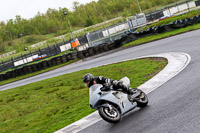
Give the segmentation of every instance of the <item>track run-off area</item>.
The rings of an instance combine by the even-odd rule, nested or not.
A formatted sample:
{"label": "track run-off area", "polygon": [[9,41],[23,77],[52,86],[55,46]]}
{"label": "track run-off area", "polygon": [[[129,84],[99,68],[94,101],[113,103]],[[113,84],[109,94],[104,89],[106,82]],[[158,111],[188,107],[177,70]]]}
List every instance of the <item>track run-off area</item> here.
{"label": "track run-off area", "polygon": [[[188,54],[184,53],[176,52],[172,52],[174,53],[163,53],[154,55],[150,55],[146,57],[161,57],[167,59],[168,63],[166,67],[165,65],[165,68],[152,78],[143,84],[138,87],[140,89],[147,94],[148,94],[160,87],[163,84],[175,76],[179,73],[190,63],[191,59],[191,58]],[[66,133],[70,132],[71,133],[75,133],[80,131],[94,124],[102,119],[98,113],[98,111],[95,111],[95,112],[73,123],[61,129],[54,133]],[[140,57],[143,58],[147,58],[145,57]]]}
{"label": "track run-off area", "polygon": [[111,124],[101,120],[94,124],[79,132],[86,133],[106,133],[110,132],[119,133],[123,132],[126,133],[139,133],[137,132],[146,133],[165,132],[188,133],[198,133],[200,130],[200,115],[199,111],[200,105],[200,82],[199,84],[200,76],[199,70],[200,66],[200,30],[195,31],[189,32],[153,42],[138,46],[122,50],[101,56],[97,58],[91,57],[80,62],[76,64],[72,64],[46,73],[22,80],[5,85],[0,86],[0,90],[4,90],[20,86],[53,77],[81,70],[122,61],[149,55],[153,55],[163,53],[180,52],[189,54],[191,58],[190,62],[186,68],[173,78],[148,95],[149,99],[149,104],[146,108],[140,109],[138,108],[127,114],[126,114],[120,122],[116,124]]}

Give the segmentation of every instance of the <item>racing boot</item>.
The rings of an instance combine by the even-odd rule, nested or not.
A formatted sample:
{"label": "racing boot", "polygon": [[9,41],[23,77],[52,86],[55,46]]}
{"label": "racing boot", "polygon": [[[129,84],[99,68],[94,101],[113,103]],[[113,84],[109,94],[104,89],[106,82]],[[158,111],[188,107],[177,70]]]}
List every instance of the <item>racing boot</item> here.
{"label": "racing boot", "polygon": [[140,99],[139,96],[140,98],[141,93],[142,92],[137,90],[139,89],[135,88],[129,88],[127,92],[128,92],[128,97],[129,101],[134,102]]}
{"label": "racing boot", "polygon": [[128,88],[127,93],[130,95],[135,94],[137,92],[135,88]]}

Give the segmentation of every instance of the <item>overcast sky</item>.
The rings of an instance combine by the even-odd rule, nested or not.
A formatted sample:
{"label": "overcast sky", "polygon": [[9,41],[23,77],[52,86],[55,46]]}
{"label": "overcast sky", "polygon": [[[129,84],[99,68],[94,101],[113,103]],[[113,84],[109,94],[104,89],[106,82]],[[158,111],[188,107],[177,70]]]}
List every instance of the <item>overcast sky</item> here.
{"label": "overcast sky", "polygon": [[[48,8],[57,9],[59,9],[59,7],[64,8],[64,7],[67,8],[72,11],[72,2],[74,1],[76,0],[5,0],[0,0],[0,21],[5,21],[5,22],[10,19],[15,19],[16,14],[17,15],[19,15],[23,18],[27,18],[26,19],[34,17],[37,13],[39,11],[40,13],[44,13],[46,12]],[[92,1],[99,1],[97,0],[77,0],[75,1],[79,1],[78,2],[83,4],[88,3]]]}

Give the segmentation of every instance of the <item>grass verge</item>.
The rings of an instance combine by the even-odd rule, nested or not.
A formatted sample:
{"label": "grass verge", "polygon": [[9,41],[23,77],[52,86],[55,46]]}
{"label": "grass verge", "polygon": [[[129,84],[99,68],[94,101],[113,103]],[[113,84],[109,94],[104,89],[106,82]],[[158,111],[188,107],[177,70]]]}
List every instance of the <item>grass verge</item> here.
{"label": "grass verge", "polygon": [[82,78],[84,74],[89,72],[97,76],[101,75],[110,78],[118,80],[126,75],[130,78],[132,87],[136,87],[142,84],[151,78],[164,68],[167,64],[167,60],[163,58],[147,58],[145,59],[141,59],[129,61],[124,62],[95,68],[76,72],[48,79],[16,88],[0,92],[0,131],[3,133],[13,132],[18,133],[28,132],[31,133],[40,133],[53,132],[82,118],[95,111],[95,110],[90,109],[88,102],[89,100],[89,90],[84,86],[82,82]]}
{"label": "grass verge", "polygon": [[162,33],[161,34],[151,35],[145,36],[147,37],[140,38],[132,42],[126,44],[122,47],[135,46],[140,45],[146,43],[157,40],[169,37],[183,33],[195,30],[200,29],[200,24],[196,24],[182,28],[178,29],[174,29],[174,30]]}

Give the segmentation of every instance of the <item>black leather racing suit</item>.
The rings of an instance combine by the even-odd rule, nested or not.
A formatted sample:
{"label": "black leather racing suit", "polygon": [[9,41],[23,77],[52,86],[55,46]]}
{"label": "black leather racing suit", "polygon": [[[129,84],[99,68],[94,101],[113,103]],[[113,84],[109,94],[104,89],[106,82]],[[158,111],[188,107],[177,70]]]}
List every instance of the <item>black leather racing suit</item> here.
{"label": "black leather racing suit", "polygon": [[[102,84],[103,86],[103,88],[102,89],[107,91],[108,89],[109,91],[110,85],[113,85],[113,89],[117,89],[116,90],[119,88],[123,89],[126,93],[128,89],[129,88],[127,88],[121,83],[116,80],[111,79],[101,76],[97,77],[94,77],[94,82],[95,80],[97,84]],[[90,85],[91,86],[94,84]]]}

